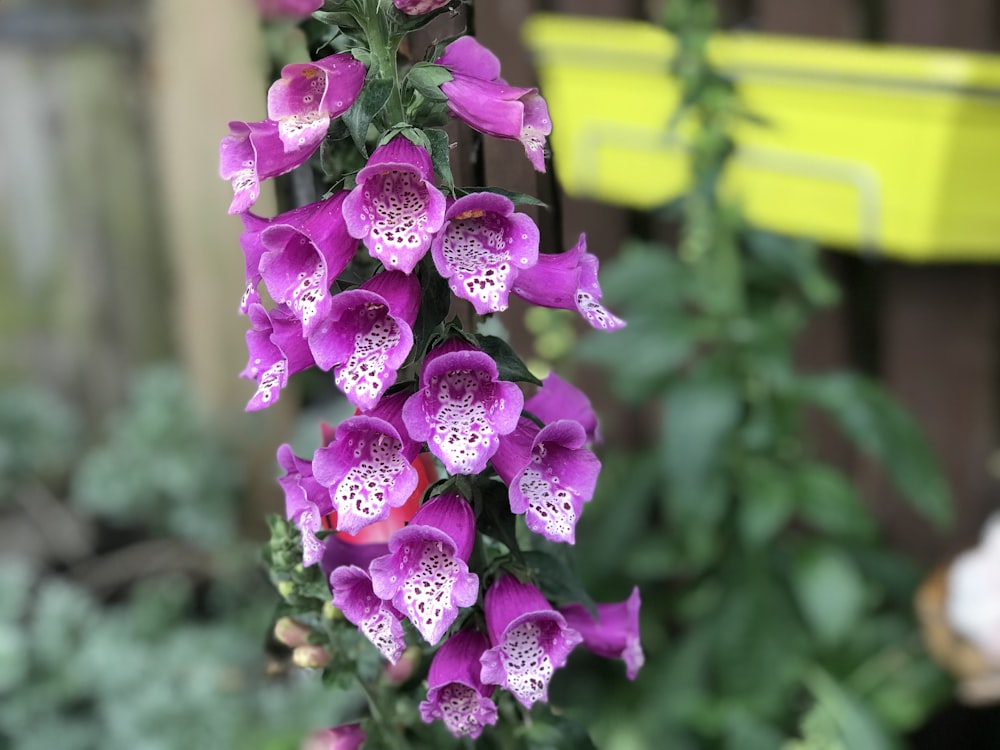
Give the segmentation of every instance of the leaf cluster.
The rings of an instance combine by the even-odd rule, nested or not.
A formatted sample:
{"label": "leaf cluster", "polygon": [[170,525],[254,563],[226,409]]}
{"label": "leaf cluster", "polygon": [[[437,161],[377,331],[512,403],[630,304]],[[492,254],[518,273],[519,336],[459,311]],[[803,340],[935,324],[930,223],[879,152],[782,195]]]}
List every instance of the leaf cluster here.
{"label": "leaf cluster", "polygon": [[[712,68],[705,50],[715,19],[711,0],[679,0],[668,5],[668,23],[677,34],[680,51],[673,70],[685,91],[676,119],[693,118],[697,125],[691,144],[691,192],[661,215],[681,219],[678,247],[633,240],[604,271],[605,300],[630,323],[614,336],[584,339],[577,354],[605,368],[616,395],[649,422],[656,440],[638,454],[608,451],[597,494],[618,501],[594,504],[578,544],[603,551],[581,559],[582,579],[597,593],[621,572],[640,581],[644,592],[643,634],[649,660],[626,702],[616,690],[605,716],[628,710],[629,727],[608,717],[594,733],[607,741],[684,748],[797,749],[898,748],[901,734],[919,724],[948,689],[940,673],[923,655],[909,605],[920,571],[883,544],[872,513],[848,477],[818,458],[807,420],[823,418],[880,467],[902,496],[931,523],[946,524],[951,514],[949,492],[936,461],[913,419],[875,382],[854,372],[804,373],[792,358],[796,339],[816,312],[838,300],[815,246],[748,227],[737,209],[720,198],[718,186],[731,150],[730,124],[742,114],[733,86]],[[578,672],[565,701],[597,710],[585,697],[608,677]]]}

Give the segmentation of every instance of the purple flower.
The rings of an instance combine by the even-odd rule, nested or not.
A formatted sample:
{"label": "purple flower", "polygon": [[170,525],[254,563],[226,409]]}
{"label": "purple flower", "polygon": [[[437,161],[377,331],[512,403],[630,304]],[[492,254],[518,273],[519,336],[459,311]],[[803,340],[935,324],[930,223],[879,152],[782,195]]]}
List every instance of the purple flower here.
{"label": "purple flower", "polygon": [[573,604],[558,608],[570,626],[579,631],[583,639],[583,646],[597,655],[607,658],[619,658],[625,662],[627,678],[634,681],[645,660],[640,640],[639,625],[639,612],[641,603],[638,587],[634,587],[627,600],[619,603],[597,604],[597,619],[595,620],[587,608],[579,604]]}
{"label": "purple flower", "polygon": [[452,80],[441,84],[441,91],[447,98],[448,107],[452,114],[478,131],[497,137],[521,141],[534,168],[541,172],[545,172],[544,149],[546,138],[551,132],[551,123],[546,103],[535,88],[510,87],[500,76],[500,62],[496,56],[471,36],[463,36],[448,45],[443,55],[434,62],[451,71]]}
{"label": "purple flower", "polygon": [[404,442],[396,428],[386,420],[377,417],[361,415],[347,419],[336,428],[334,443],[316,450],[313,460],[313,469],[316,479],[329,490],[334,508],[337,512],[337,530],[355,534],[367,525],[387,518],[391,508],[403,505],[416,487],[418,480],[417,470],[410,464],[417,451],[408,447],[413,445],[410,441]]}
{"label": "purple flower", "polygon": [[452,0],[392,0],[395,7],[407,15],[418,15],[428,13],[438,9],[448,4]]}
{"label": "purple flower", "polygon": [[432,246],[432,256],[439,274],[450,281],[449,286],[455,295],[471,302],[479,315],[507,309],[510,286],[519,275],[538,261],[539,230],[528,215],[514,212],[514,203],[507,198],[493,193],[472,193],[457,200],[448,207],[444,228],[435,236]]}
{"label": "purple flower", "polygon": [[247,365],[240,376],[257,382],[258,388],[246,406],[248,412],[262,409],[277,401],[290,376],[308,368],[314,364],[308,345],[301,332],[301,325],[288,307],[283,305],[268,311],[259,302],[251,304],[247,312],[252,328],[246,332],[246,342],[249,356]]}
{"label": "purple flower", "polygon": [[240,236],[239,241],[245,257],[246,287],[240,303],[239,310],[241,314],[247,314],[251,305],[261,302],[258,290],[259,285],[262,280],[259,269],[261,258],[266,249],[260,239],[260,233],[270,224],[270,220],[258,216],[248,211],[240,214],[245,229]]}
{"label": "purple flower", "polygon": [[335,382],[351,403],[363,410],[370,410],[377,404],[385,390],[395,383],[398,369],[405,361],[413,346],[412,328],[418,313],[421,289],[417,278],[397,272],[384,272],[373,277],[356,289],[334,295],[327,315],[308,338],[308,344],[318,366],[324,370],[333,369]]}
{"label": "purple flower", "polygon": [[540,429],[530,420],[522,418],[513,432],[501,438],[499,448],[492,460],[494,468],[508,486],[511,511],[516,514],[525,513],[528,528],[551,541],[575,543],[575,527],[584,503],[592,499],[601,465],[595,455],[584,447],[587,439],[585,429],[576,421],[564,419],[552,422]]}
{"label": "purple flower", "polygon": [[597,257],[586,252],[586,234],[581,234],[577,244],[567,251],[557,254],[540,254],[536,264],[531,268],[519,274],[512,287],[513,292],[529,302],[544,307],[577,310],[593,328],[606,330],[615,330],[625,326],[625,322],[612,314],[599,303],[602,295],[597,276],[599,263]]}
{"label": "purple flower", "polygon": [[358,174],[356,186],[345,201],[343,211],[348,230],[353,237],[364,240],[371,256],[380,260],[388,268],[410,273],[430,246],[432,236],[441,229],[445,213],[445,197],[433,184],[433,171],[430,157],[426,150],[413,144],[403,136],[397,136],[388,143],[376,149],[366,165]]}
{"label": "purple flower", "polygon": [[509,575],[504,575],[494,583],[486,593],[484,606],[488,632],[492,646],[481,657],[481,680],[487,684],[496,684],[510,691],[523,706],[530,708],[535,702],[548,700],[548,686],[555,670],[565,665],[568,655],[582,639],[580,633],[568,625],[563,615],[553,609],[538,589],[530,584],[521,583]]}
{"label": "purple flower", "polygon": [[234,214],[247,211],[259,198],[261,181],[286,173],[305,162],[312,153],[308,150],[286,153],[278,132],[278,124],[270,119],[256,122],[233,121],[229,123],[230,135],[223,138],[220,145],[220,177],[231,181],[234,193],[228,212]]}
{"label": "purple flower", "polygon": [[385,543],[356,543],[340,538],[340,534],[331,534],[322,541],[323,549],[320,565],[323,572],[328,581],[333,572],[339,568],[347,566],[354,566],[367,570],[368,566],[372,560],[387,553],[389,546]]}
{"label": "purple flower", "polygon": [[372,579],[367,571],[355,565],[346,565],[335,568],[329,578],[334,605],[341,610],[348,621],[357,626],[360,631],[390,663],[396,664],[405,649],[405,637],[400,614],[390,603],[376,596],[372,588]]}
{"label": "purple flower", "polygon": [[366,739],[366,734],[360,724],[355,723],[312,732],[304,741],[298,750],[359,750],[363,745]]}
{"label": "purple flower", "polygon": [[375,594],[382,599],[388,600],[409,619],[428,643],[435,645],[457,618],[459,608],[474,605],[478,598],[478,577],[469,571],[467,565],[475,537],[475,520],[470,504],[458,493],[447,493],[433,499],[418,510],[408,526],[395,532],[389,542],[389,554],[371,561],[369,569]]}
{"label": "purple flower", "polygon": [[280,16],[304,17],[321,8],[324,0],[255,0],[262,16],[269,19]]}
{"label": "purple flower", "polygon": [[[383,396],[375,407],[366,413],[367,416],[384,420],[394,427],[398,432],[403,443],[402,451],[409,461],[414,459],[421,449],[421,442],[413,439],[405,425],[403,417],[403,410],[407,401],[412,394],[413,390],[400,390],[391,394]],[[428,481],[426,487],[432,482]]]}
{"label": "purple flower", "polygon": [[287,303],[302,323],[303,334],[308,337],[329,313],[331,304],[330,283],[343,271],[354,255],[358,243],[346,231],[341,211],[347,192],[342,191],[329,198],[298,208],[275,217],[260,233],[260,240],[266,250],[260,257],[259,270],[270,295],[277,303]]}
{"label": "purple flower", "polygon": [[310,154],[326,134],[332,119],[341,115],[351,107],[361,91],[366,73],[365,66],[348,53],[339,53],[308,63],[296,63],[283,66],[281,78],[273,83],[268,92],[267,98],[268,118],[278,122],[278,132],[286,153],[306,149]]}
{"label": "purple flower", "polygon": [[449,731],[456,737],[468,736],[474,740],[479,737],[485,724],[494,725],[497,721],[497,709],[490,697],[493,689],[484,685],[480,677],[481,667],[480,658],[489,646],[489,641],[485,635],[476,630],[464,629],[450,636],[442,645],[434,656],[429,669],[427,698],[419,706],[423,722],[430,723],[441,718]]}
{"label": "purple flower", "polygon": [[332,510],[327,492],[313,477],[311,462],[295,456],[289,444],[284,444],[279,447],[277,454],[278,465],[287,473],[277,480],[285,495],[286,518],[294,522],[300,531],[303,545],[303,565],[308,566],[312,565],[321,559],[324,553],[323,543],[317,539],[316,532],[322,528],[322,517]]}
{"label": "purple flower", "polygon": [[498,367],[489,355],[457,339],[452,339],[434,349],[426,356],[420,373],[419,390],[409,398],[403,406],[402,417],[410,437],[417,441],[427,441],[430,452],[442,461],[450,474],[475,474],[481,472],[498,448],[500,435],[508,434],[516,427],[523,403],[523,395],[515,383],[498,380]]}
{"label": "purple flower", "polygon": [[571,419],[580,423],[586,431],[588,442],[601,444],[602,440],[598,418],[586,394],[559,376],[553,370],[543,381],[543,386],[535,394],[526,400],[524,408],[544,423],[551,422],[560,419]]}
{"label": "purple flower", "polygon": [[519,139],[525,149],[526,154],[536,171],[545,172],[545,145],[548,137],[551,133],[552,127],[546,101],[538,93],[531,93],[521,98],[524,108],[524,115],[521,133]]}

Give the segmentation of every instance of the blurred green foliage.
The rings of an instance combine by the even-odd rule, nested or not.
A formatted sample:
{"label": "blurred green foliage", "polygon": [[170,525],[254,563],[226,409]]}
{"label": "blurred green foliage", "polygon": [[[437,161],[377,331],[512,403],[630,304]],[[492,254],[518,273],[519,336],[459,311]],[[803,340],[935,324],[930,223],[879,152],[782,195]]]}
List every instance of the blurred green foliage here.
{"label": "blurred green foliage", "polygon": [[715,22],[712,0],[675,0],[667,5],[667,23],[680,39],[674,70],[685,92],[676,120],[693,119],[690,194],[662,214],[681,224],[677,247],[635,240],[601,273],[605,301],[629,322],[624,331],[585,338],[576,354],[605,368],[615,392],[656,440],[639,453],[608,444],[597,494],[578,533],[580,574],[597,599],[621,599],[623,578],[639,580],[643,597],[642,630],[648,661],[634,685],[626,687],[620,669],[575,655],[572,672],[556,682],[559,702],[591,721],[598,746],[615,750],[654,747],[747,750],[899,749],[904,734],[921,724],[948,692],[948,682],[922,651],[910,603],[921,572],[882,542],[870,512],[847,477],[817,458],[805,419],[819,410],[862,452],[877,461],[902,495],[928,519],[941,525],[950,518],[950,495],[935,460],[911,417],[875,383],[853,372],[803,374],[792,359],[795,340],[815,313],[837,301],[838,291],[824,272],[815,246],[746,227],[738,208],[719,199],[718,184],[734,146],[728,135],[734,118],[746,117],[732,84],[711,67],[704,48]]}
{"label": "blurred green foliage", "polygon": [[178,369],[164,366],[151,368],[140,373],[132,384],[125,409],[109,421],[107,442],[84,455],[72,480],[72,502],[77,508],[110,524],[124,527],[141,523],[155,533],[181,538],[206,546],[233,541],[237,482],[234,460],[226,454],[199,410],[191,388]]}
{"label": "blurred green foliage", "polygon": [[66,476],[77,455],[82,434],[82,425],[79,416],[70,405],[56,395],[25,385],[20,385],[0,390],[0,510],[12,502],[15,488],[31,478],[41,478],[50,482],[57,482]]}
{"label": "blurred green foliage", "polygon": [[[296,750],[307,731],[336,724],[354,709],[336,704],[315,673],[279,670],[283,653],[276,649],[268,678],[267,635],[273,619],[273,590],[258,572],[255,549],[234,537],[240,486],[236,462],[199,415],[183,375],[173,366],[161,366],[139,373],[125,408],[110,421],[107,440],[97,447],[82,443],[79,416],[55,395],[25,386],[0,392],[0,481],[6,501],[0,508],[0,533],[30,518],[51,530],[63,522],[94,525],[91,548],[72,558],[46,557],[46,549],[29,558],[0,557],[0,747],[16,750],[150,750],[242,748]],[[64,513],[22,514],[36,486],[44,486]],[[151,543],[167,553],[159,566],[145,567]],[[101,586],[94,570],[115,568],[114,587]],[[72,486],[72,500],[62,497]]]}

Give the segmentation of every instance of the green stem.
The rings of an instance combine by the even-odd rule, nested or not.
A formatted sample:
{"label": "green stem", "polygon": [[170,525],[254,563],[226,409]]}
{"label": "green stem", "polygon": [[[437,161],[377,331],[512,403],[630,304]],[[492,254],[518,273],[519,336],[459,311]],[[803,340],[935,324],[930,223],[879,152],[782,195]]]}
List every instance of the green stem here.
{"label": "green stem", "polygon": [[400,39],[392,35],[388,26],[390,21],[387,13],[379,11],[378,0],[369,0],[365,7],[366,18],[360,21],[366,36],[378,77],[392,81],[393,87],[386,109],[390,127],[406,121],[398,72],[397,56]]}
{"label": "green stem", "polygon": [[393,731],[388,721],[379,704],[377,696],[370,685],[359,676],[355,674],[356,680],[367,700],[371,716],[377,726],[383,730],[383,738],[393,750],[404,750],[401,740],[397,732]]}

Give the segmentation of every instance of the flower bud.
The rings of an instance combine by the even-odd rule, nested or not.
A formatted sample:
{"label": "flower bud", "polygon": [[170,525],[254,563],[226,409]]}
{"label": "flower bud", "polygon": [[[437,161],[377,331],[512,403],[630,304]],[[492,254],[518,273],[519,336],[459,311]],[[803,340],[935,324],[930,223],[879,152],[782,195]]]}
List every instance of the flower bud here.
{"label": "flower bud", "polygon": [[329,652],[321,646],[308,644],[296,647],[293,651],[292,655],[292,659],[296,666],[306,669],[319,669],[327,665],[331,658]]}
{"label": "flower bud", "polygon": [[420,662],[421,656],[421,649],[416,646],[412,646],[406,649],[398,661],[394,664],[389,664],[384,668],[384,672],[386,679],[390,684],[399,685],[405,682],[412,676]]}
{"label": "flower bud", "polygon": [[289,617],[282,617],[275,623],[274,630],[274,636],[280,643],[293,648],[307,644],[310,629]]}
{"label": "flower bud", "polygon": [[322,610],[322,618],[333,621],[339,620],[344,618],[343,612],[332,603],[332,600],[324,603]]}
{"label": "flower bud", "polygon": [[293,581],[286,580],[278,582],[277,589],[284,600],[289,600],[291,596],[295,593],[295,585]]}

